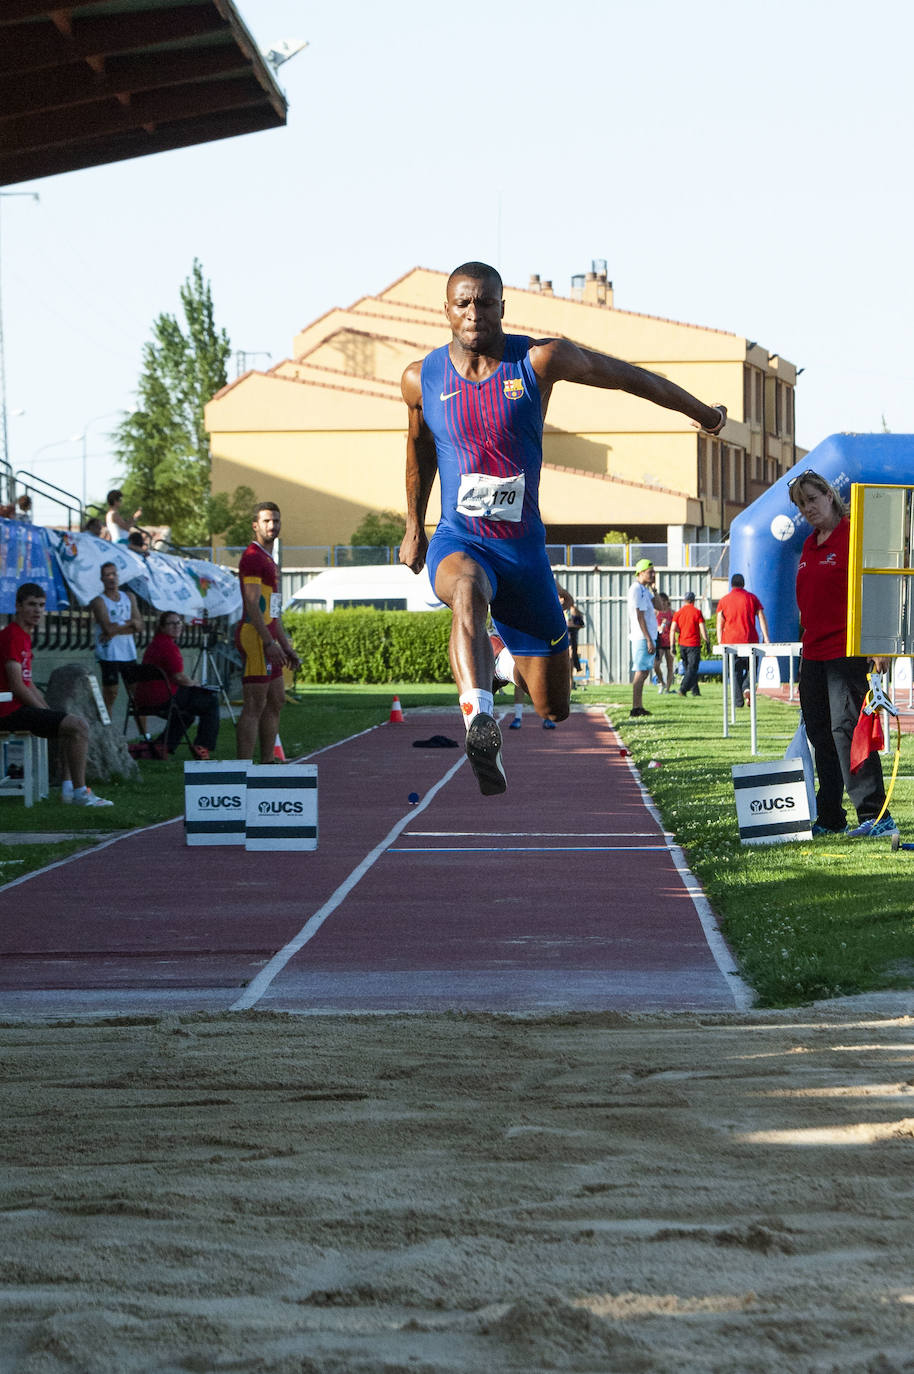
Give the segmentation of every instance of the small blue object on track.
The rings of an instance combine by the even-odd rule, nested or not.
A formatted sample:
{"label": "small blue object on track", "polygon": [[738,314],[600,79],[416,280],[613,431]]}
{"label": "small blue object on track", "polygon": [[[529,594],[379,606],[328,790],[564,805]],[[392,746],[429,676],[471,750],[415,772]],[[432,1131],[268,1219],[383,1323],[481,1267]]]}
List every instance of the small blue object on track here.
{"label": "small blue object on track", "polygon": [[408,801],[410,805],[415,805],[419,802],[420,798],[419,794],[416,792],[411,792],[408,797]]}

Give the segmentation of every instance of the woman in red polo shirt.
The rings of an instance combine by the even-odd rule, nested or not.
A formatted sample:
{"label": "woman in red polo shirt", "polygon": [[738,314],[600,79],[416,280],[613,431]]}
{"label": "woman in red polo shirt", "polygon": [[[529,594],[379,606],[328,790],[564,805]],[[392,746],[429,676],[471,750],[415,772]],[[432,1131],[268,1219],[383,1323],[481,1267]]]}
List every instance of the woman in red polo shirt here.
{"label": "woman in red polo shirt", "polygon": [[220,721],[219,699],[216,692],[197,683],[184,670],[183,657],[177,643],[183,627],[182,617],[173,611],[160,614],[155,634],[143,655],[143,663],[153,665],[163,670],[168,676],[168,685],[161,681],[139,682],[135,694],[139,711],[155,715],[156,707],[167,706],[169,695],[175,697],[178,715],[173,715],[162,747],[165,753],[174,753],[180,741],[183,727],[188,729],[196,717],[198,722],[193,752],[198,760],[208,760],[216,747]]}
{"label": "woman in red polo shirt", "polygon": [[[851,740],[868,687],[866,658],[846,656],[848,601],[847,582],[850,526],[843,500],[830,482],[810,470],[796,478],[789,488],[791,499],[812,529],[802,548],[796,583],[796,594],[802,629],[802,653],[799,682],[800,703],[807,732],[815,754],[818,816],[813,835],[849,833],[853,837],[888,837],[898,830],[888,811],[876,822],[886,800],[879,754],[873,752],[855,774],[850,769]],[[846,790],[856,810],[859,826],[848,832],[842,794]],[[879,672],[886,671],[886,660],[873,659],[873,668]]]}

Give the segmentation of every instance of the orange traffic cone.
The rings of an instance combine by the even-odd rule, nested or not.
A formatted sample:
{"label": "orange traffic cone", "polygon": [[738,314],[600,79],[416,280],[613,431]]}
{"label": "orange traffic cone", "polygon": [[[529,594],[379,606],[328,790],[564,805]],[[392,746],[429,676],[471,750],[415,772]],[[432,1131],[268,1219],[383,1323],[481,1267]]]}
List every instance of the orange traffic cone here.
{"label": "orange traffic cone", "polygon": [[389,719],[391,723],[403,723],[404,719],[400,701],[398,696],[395,696],[393,700]]}
{"label": "orange traffic cone", "polygon": [[273,753],[274,762],[286,762],[286,759],[280,737],[277,733],[275,741]]}

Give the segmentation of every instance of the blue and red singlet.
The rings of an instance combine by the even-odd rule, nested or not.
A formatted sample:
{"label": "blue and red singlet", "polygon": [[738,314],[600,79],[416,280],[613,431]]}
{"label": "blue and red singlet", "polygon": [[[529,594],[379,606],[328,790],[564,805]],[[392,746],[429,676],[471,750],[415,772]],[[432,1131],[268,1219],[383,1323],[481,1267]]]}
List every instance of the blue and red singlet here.
{"label": "blue and red singlet", "polygon": [[442,525],[462,533],[485,539],[534,539],[544,542],[545,533],[537,505],[542,453],[543,418],[539,385],[529,360],[530,339],[525,336],[505,335],[503,360],[492,376],[481,382],[469,381],[458,375],[446,345],[426,356],[421,369],[423,417],[435,440],[441,489]]}
{"label": "blue and red singlet", "polygon": [[539,384],[529,359],[530,337],[505,334],[503,358],[493,375],[480,383],[464,379],[455,369],[446,345],[427,355],[421,367],[422,416],[435,441],[441,493],[441,520],[430,543],[427,562],[433,586],[440,562],[452,552],[466,552],[485,570],[493,589],[491,609],[494,624],[510,650],[517,655],[546,656],[568,652],[567,631],[545,547],[545,529],[539,512],[539,486],[542,457],[543,416]]}

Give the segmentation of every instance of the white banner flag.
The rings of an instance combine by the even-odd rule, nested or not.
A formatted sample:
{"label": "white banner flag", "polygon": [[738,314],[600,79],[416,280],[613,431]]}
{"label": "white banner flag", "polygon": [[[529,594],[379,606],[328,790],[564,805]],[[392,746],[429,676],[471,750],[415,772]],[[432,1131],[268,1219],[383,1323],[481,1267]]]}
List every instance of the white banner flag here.
{"label": "white banner flag", "polygon": [[117,568],[120,583],[125,584],[143,570],[143,559],[123,545],[117,545],[85,532],[75,533],[49,530],[53,549],[57,557],[64,578],[80,605],[85,606],[103,591],[100,569],[104,563],[114,563]]}
{"label": "white banner flag", "polygon": [[64,578],[79,603],[84,606],[102,592],[100,568],[110,561],[117,567],[120,585],[128,587],[159,611],[174,610],[186,618],[199,617],[205,613],[212,618],[225,615],[237,620],[241,613],[241,595],[238,580],[232,571],[201,560],[193,560],[174,555],[153,552],[144,557],[130,550],[123,544],[114,544],[85,532],[77,533],[49,531]]}

